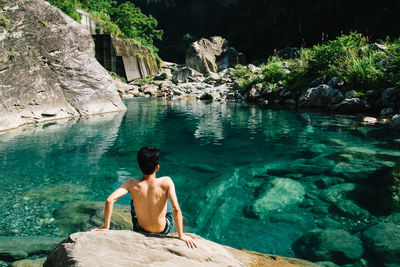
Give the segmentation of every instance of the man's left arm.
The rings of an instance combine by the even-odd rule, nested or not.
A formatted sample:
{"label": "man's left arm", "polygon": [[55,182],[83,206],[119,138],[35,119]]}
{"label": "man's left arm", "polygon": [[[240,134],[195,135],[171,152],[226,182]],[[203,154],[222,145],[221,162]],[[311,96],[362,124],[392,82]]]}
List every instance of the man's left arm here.
{"label": "man's left arm", "polygon": [[128,185],[129,181],[127,180],[116,190],[108,197],[105,203],[104,220],[105,221],[104,226],[92,228],[88,231],[105,231],[109,230],[110,226],[112,212],[114,203],[121,197],[129,192],[128,189]]}

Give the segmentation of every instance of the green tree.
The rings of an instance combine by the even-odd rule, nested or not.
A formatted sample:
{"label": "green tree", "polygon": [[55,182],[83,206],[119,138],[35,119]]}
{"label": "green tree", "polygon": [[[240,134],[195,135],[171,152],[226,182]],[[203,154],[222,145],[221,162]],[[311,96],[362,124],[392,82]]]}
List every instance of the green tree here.
{"label": "green tree", "polygon": [[123,34],[123,37],[137,39],[143,43],[144,45],[153,46],[154,40],[162,40],[163,31],[156,29],[158,23],[156,19],[151,16],[147,16],[141,12],[141,10],[128,1],[114,8],[111,15],[111,19],[119,26]]}

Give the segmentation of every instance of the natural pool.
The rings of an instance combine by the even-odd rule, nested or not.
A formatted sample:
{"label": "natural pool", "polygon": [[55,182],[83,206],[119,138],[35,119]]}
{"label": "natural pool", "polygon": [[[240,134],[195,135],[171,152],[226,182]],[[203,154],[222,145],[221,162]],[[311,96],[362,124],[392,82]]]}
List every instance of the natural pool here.
{"label": "natural pool", "polygon": [[[371,126],[361,125],[361,117],[266,109],[246,104],[176,100],[172,102],[156,99],[132,99],[126,101],[128,112],[116,113],[49,123],[35,127],[27,127],[0,134],[0,236],[66,236],[65,229],[61,229],[53,213],[66,203],[81,201],[102,201],[128,177],[141,177],[136,162],[136,153],[142,146],[150,144],[162,149],[159,176],[170,175],[175,182],[179,201],[184,214],[186,231],[193,232],[211,240],[238,248],[293,257],[292,244],[307,231],[314,228],[330,228],[343,229],[355,235],[372,222],[385,220],[393,211],[377,187],[381,178],[391,172],[395,164],[400,161],[400,136],[381,125]],[[123,197],[117,204],[129,204],[129,197]]]}

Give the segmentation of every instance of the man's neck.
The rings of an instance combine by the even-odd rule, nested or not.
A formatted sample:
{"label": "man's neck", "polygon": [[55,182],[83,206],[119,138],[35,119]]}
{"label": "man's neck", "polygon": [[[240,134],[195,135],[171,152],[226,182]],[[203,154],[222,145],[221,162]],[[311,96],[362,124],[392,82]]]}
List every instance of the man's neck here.
{"label": "man's neck", "polygon": [[144,180],[148,181],[152,181],[156,179],[156,174],[155,172],[151,174],[142,174],[142,176],[141,180],[144,181]]}

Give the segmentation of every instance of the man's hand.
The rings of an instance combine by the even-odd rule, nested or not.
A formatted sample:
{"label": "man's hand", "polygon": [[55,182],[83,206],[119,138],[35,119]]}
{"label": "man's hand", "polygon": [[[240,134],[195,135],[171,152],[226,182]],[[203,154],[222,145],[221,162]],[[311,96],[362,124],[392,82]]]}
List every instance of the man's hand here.
{"label": "man's hand", "polygon": [[188,247],[194,249],[192,248],[197,248],[197,245],[195,241],[190,236],[183,234],[183,235],[179,237],[182,241],[186,242],[186,243]]}
{"label": "man's hand", "polygon": [[88,230],[89,231],[108,231],[109,229],[109,228],[105,226],[100,226],[102,227],[95,227]]}

